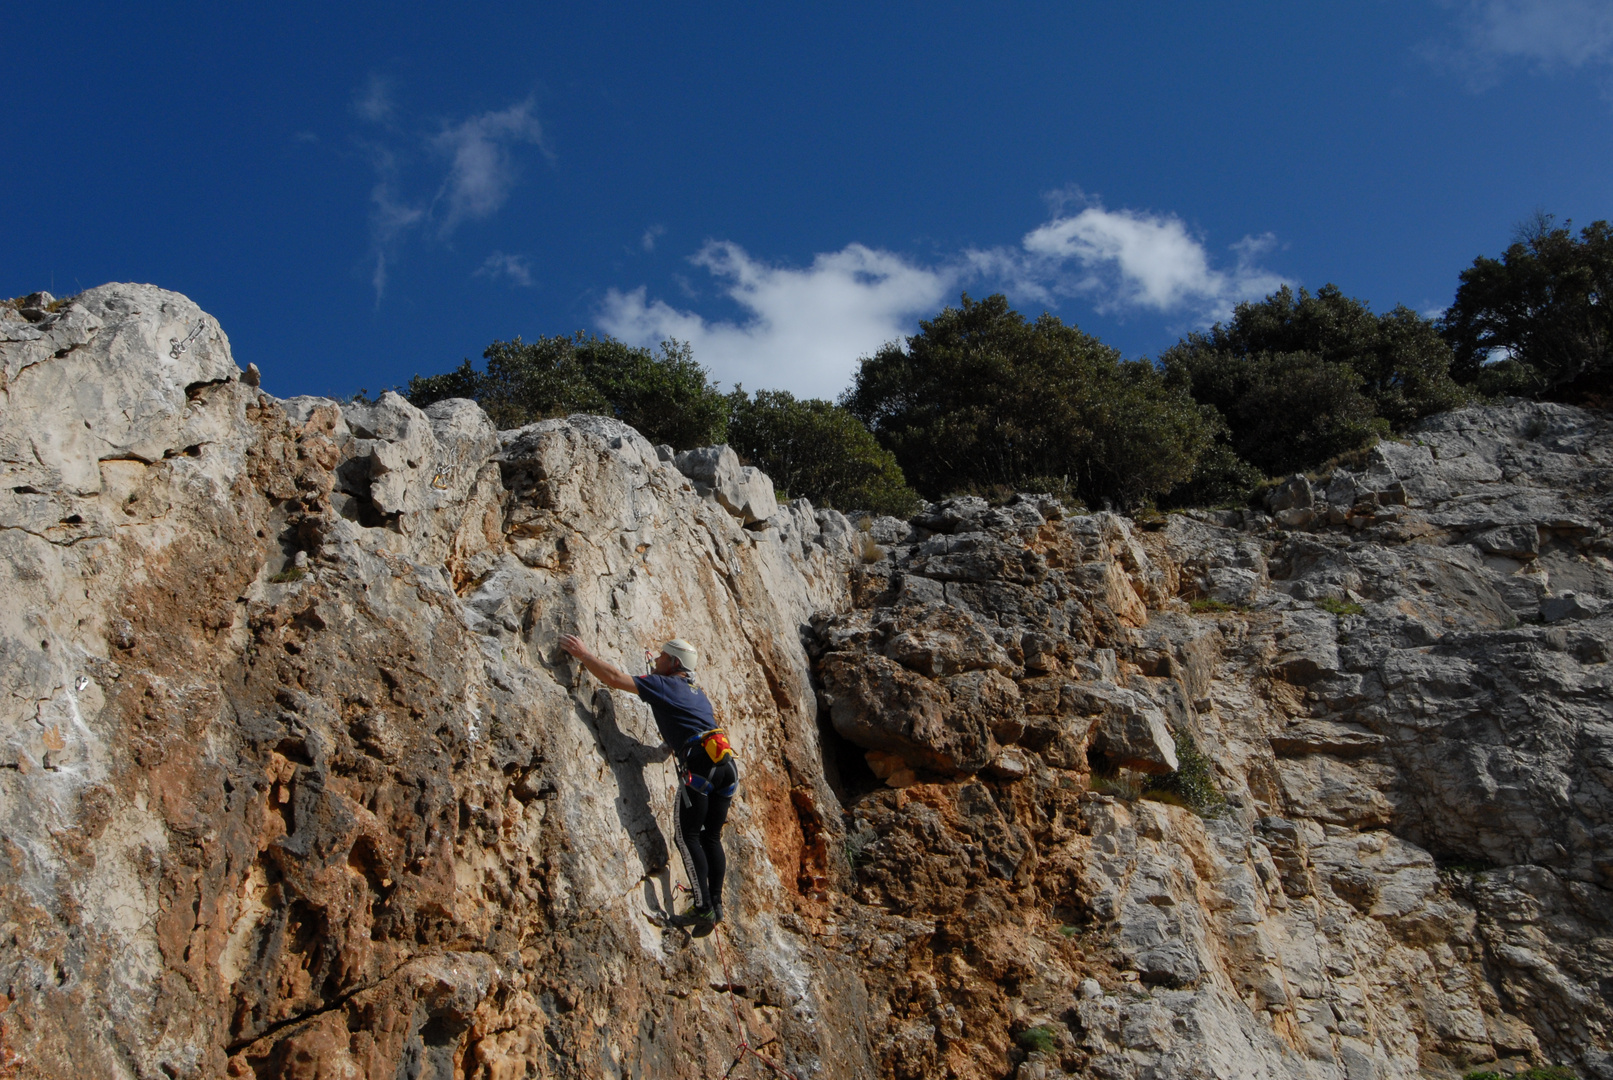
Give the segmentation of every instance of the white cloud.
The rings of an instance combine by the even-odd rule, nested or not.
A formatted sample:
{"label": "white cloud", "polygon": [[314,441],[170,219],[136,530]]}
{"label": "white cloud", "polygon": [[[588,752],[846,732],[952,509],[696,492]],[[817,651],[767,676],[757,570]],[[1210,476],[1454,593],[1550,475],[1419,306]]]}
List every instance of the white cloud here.
{"label": "white cloud", "polygon": [[1418,50],[1432,63],[1463,78],[1471,91],[1479,92],[1495,86],[1507,65],[1523,64],[1545,73],[1613,64],[1613,4],[1606,0],[1439,0],[1441,5],[1456,12],[1455,30],[1446,40],[1427,43]]}
{"label": "white cloud", "polygon": [[1592,62],[1613,60],[1613,5],[1604,0],[1468,0],[1462,5],[1464,28],[1469,46],[1483,56],[1505,59],[1520,59],[1545,67],[1579,67]]}
{"label": "white cloud", "polygon": [[388,252],[394,249],[400,238],[426,216],[426,207],[408,204],[399,200],[395,194],[397,167],[395,157],[382,147],[375,150],[375,161],[378,179],[371,192],[370,231],[373,260],[372,285],[378,306],[385,291],[388,278]]}
{"label": "white cloud", "polygon": [[666,226],[659,224],[655,224],[646,229],[641,239],[641,247],[646,253],[654,251],[658,238],[666,233]]}
{"label": "white cloud", "polygon": [[839,252],[819,254],[806,269],[771,266],[754,259],[735,243],[715,242],[707,244],[692,260],[719,280],[723,292],[746,312],[740,321],[709,321],[695,313],[676,310],[662,300],[648,300],[645,287],[626,292],[613,289],[607,294],[601,325],[609,333],[635,344],[653,344],[670,337],[689,342],[698,360],[727,385],[742,382],[752,388],[785,388],[801,396],[834,398],[848,385],[857,359],[912,331],[917,317],[935,312],[957,282],[956,271],[920,268],[896,255],[853,243]]}
{"label": "white cloud", "polygon": [[1056,216],[1024,236],[1019,246],[969,250],[929,267],[858,243],[817,257],[807,269],[767,265],[731,242],[710,242],[690,261],[707,270],[744,313],[736,320],[713,320],[647,296],[647,289],[609,290],[600,320],[603,330],[634,344],[651,345],[670,337],[690,342],[696,358],[723,382],[789,390],[799,395],[833,398],[849,384],[858,359],[915,331],[918,318],[932,315],[963,286],[1005,291],[1017,300],[1054,305],[1059,297],[1079,297],[1106,313],[1145,311],[1178,317],[1198,327],[1227,316],[1238,301],[1263,297],[1286,282],[1257,263],[1276,244],[1273,236],[1246,237],[1230,247],[1232,265],[1218,268],[1201,241],[1176,216],[1106,209],[1090,201],[1079,213]]}
{"label": "white cloud", "polygon": [[494,279],[505,278],[514,285],[522,287],[532,287],[534,283],[530,261],[524,256],[495,251],[487,257],[480,268],[475,272],[476,276]]}
{"label": "white cloud", "polygon": [[1088,299],[1099,312],[1109,314],[1138,309],[1190,316],[1206,323],[1227,316],[1238,301],[1265,296],[1285,283],[1283,278],[1258,266],[1256,260],[1276,244],[1271,234],[1244,238],[1230,247],[1235,263],[1228,269],[1215,268],[1203,243],[1174,215],[1125,210],[1111,211],[1094,202],[1073,215],[1058,216],[1024,236],[1020,251],[970,252],[971,261],[984,272],[1001,274],[1017,285],[1020,292],[1033,297],[1074,296]]}
{"label": "white cloud", "polygon": [[515,183],[516,173],[509,146],[524,143],[542,146],[542,130],[538,121],[532,114],[533,102],[529,100],[501,111],[484,113],[443,129],[432,141],[433,148],[451,158],[450,170],[438,195],[447,205],[438,231],[446,237],[461,221],[488,218],[503,205]]}

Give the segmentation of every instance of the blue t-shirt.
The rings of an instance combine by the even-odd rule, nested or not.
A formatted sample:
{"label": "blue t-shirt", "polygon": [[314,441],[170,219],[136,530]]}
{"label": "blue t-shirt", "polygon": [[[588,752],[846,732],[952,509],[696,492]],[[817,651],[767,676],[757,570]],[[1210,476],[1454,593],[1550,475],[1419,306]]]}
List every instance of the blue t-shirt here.
{"label": "blue t-shirt", "polygon": [[681,675],[658,675],[633,676],[639,696],[650,705],[658,729],[664,740],[680,757],[688,752],[688,744],[697,736],[717,727],[712,706],[706,694]]}

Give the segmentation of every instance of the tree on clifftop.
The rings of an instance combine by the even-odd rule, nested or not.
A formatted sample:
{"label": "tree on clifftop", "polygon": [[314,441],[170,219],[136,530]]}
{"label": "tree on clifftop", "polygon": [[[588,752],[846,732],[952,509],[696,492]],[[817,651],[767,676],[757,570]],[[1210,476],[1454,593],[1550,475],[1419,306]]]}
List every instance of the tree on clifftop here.
{"label": "tree on clifftop", "polygon": [[738,388],[729,395],[730,409],[728,440],[736,452],[768,474],[782,492],[811,499],[815,503],[844,510],[862,510],[905,517],[918,511],[919,499],[906,482],[893,454],[879,445],[867,428],[847,410],[821,399],[797,399],[787,391],[758,391],[753,398]]}
{"label": "tree on clifftop", "polygon": [[1373,436],[1402,428],[1427,415],[1462,405],[1468,396],[1450,375],[1451,352],[1431,321],[1401,305],[1381,317],[1331,284],[1314,294],[1285,287],[1261,301],[1239,304],[1229,322],[1190,336],[1160,357],[1171,382],[1188,390],[1196,401],[1212,406],[1226,419],[1229,443],[1237,455],[1270,474],[1315,467],[1330,458],[1365,445]]}
{"label": "tree on clifftop", "polygon": [[1443,334],[1453,349],[1455,377],[1485,392],[1580,401],[1594,395],[1606,400],[1613,371],[1613,229],[1605,220],[1592,223],[1575,238],[1568,227],[1554,228],[1550,215],[1541,215],[1524,227],[1499,260],[1480,256],[1461,276],[1456,296],[1443,321]]}
{"label": "tree on clifftop", "polygon": [[1135,505],[1186,480],[1213,437],[1213,420],[1180,388],[1169,386],[1150,362],[1124,362],[1118,352],[1048,313],[1028,322],[999,293],[977,302],[964,295],[959,308],[948,307],[901,345],[890,344],[863,360],[842,402],[893,453],[910,483],[930,499],[960,491],[1065,484],[1089,504]]}
{"label": "tree on clifftop", "polygon": [[544,418],[589,412],[614,417],[628,423],[652,441],[682,449],[724,442],[728,405],[726,399],[708,379],[706,371],[694,361],[688,345],[674,341],[663,342],[658,352],[625,344],[610,337],[585,336],[581,331],[571,336],[541,337],[534,341],[495,341],[484,351],[485,371],[478,372],[468,359],[453,371],[433,376],[413,376],[406,391],[410,402],[420,407],[450,397],[474,398],[500,429],[515,428]]}

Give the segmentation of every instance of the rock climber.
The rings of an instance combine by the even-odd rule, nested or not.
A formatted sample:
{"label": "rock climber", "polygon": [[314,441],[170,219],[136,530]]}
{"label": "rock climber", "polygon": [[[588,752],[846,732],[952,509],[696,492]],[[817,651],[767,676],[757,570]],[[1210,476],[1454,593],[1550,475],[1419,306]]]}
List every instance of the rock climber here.
{"label": "rock climber", "polygon": [[635,677],[592,653],[578,637],[561,636],[560,646],[607,687],[639,695],[650,707],[665,748],[676,754],[680,775],[679,796],[674,810],[675,838],[695,897],[690,910],[669,920],[672,924],[709,932],[722,918],[722,891],[726,862],[721,835],[738,782],[737,760],[723,729],[717,724],[710,699],[696,684],[698,653],[693,645],[679,637],[667,641],[655,657],[644,651],[651,672]]}

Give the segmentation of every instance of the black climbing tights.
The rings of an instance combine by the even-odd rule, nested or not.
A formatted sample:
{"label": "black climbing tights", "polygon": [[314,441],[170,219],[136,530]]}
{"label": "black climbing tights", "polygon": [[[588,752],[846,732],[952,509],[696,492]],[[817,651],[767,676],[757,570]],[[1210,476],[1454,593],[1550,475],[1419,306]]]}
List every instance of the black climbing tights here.
{"label": "black climbing tights", "polygon": [[731,805],[731,797],[715,794],[737,781],[737,771],[731,758],[712,767],[707,775],[714,787],[714,794],[704,795],[685,784],[681,785],[676,823],[676,843],[684,862],[697,909],[706,910],[721,901],[726,860],[720,837]]}

